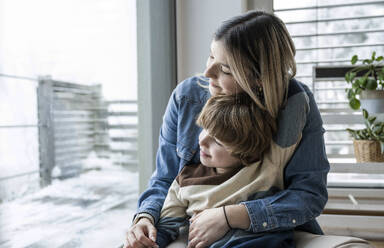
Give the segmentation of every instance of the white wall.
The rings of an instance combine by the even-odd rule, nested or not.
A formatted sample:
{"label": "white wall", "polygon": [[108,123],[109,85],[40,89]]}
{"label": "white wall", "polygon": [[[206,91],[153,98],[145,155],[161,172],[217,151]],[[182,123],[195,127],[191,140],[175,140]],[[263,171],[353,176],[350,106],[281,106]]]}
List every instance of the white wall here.
{"label": "white wall", "polygon": [[163,114],[173,89],[176,85],[176,60],[175,0],[139,0],[137,3],[137,27],[138,81],[138,109],[139,131],[138,152],[140,180],[140,193],[147,188],[148,181],[155,167],[156,154],[158,146],[158,142],[159,132],[162,121]]}
{"label": "white wall", "polygon": [[186,78],[203,72],[209,52],[210,43],[214,32],[224,20],[252,9],[261,9],[272,13],[273,0],[185,0],[176,1],[177,13],[177,63],[178,67],[177,74],[178,83]]}
{"label": "white wall", "polygon": [[195,0],[191,1],[185,0],[177,1],[177,38],[178,82],[190,76],[203,72],[208,54],[211,40],[213,34],[222,21],[232,16],[240,14],[242,11],[242,1],[236,0]]}

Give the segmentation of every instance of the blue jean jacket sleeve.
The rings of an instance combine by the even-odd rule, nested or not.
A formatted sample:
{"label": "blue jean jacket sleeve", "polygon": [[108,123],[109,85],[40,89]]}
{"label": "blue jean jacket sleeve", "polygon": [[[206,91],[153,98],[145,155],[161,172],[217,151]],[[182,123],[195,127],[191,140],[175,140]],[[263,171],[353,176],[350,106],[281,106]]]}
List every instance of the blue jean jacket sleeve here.
{"label": "blue jean jacket sleeve", "polygon": [[151,178],[147,190],[139,197],[137,213],[146,212],[153,216],[156,224],[158,222],[161,209],[169,188],[173,180],[176,176],[179,170],[179,158],[176,152],[177,133],[178,103],[176,95],[176,91],[174,91],[171,96],[167,106],[160,131],[159,142],[159,146],[156,159],[156,169]]}
{"label": "blue jean jacket sleeve", "polygon": [[246,207],[250,217],[251,224],[248,230],[255,233],[259,232],[284,230],[296,227],[314,220],[322,211],[327,201],[328,197],[326,185],[327,174],[329,170],[329,164],[326,155],[323,136],[324,132],[321,117],[312,93],[307,90],[309,101],[310,110],[307,117],[307,121],[303,131],[302,139],[295,152],[285,168],[284,179],[285,189],[272,196],[261,199],[243,202]]}

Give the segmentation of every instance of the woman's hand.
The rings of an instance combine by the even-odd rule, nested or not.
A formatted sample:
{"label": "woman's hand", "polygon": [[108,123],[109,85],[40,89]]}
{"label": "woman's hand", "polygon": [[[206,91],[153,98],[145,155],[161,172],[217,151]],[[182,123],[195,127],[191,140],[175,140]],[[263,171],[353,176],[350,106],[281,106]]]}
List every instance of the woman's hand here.
{"label": "woman's hand", "polygon": [[207,209],[195,215],[190,219],[189,236],[188,238],[189,240],[188,248],[201,248],[206,247],[210,245],[224,236],[229,230],[229,228],[226,222],[223,210],[223,208],[213,208],[211,209]]}
{"label": "woman's hand", "polygon": [[[193,216],[190,220],[191,224],[189,230],[189,243],[188,248],[199,248],[206,247],[210,245],[224,236],[230,229],[226,221],[224,214],[223,208],[221,207],[219,208],[207,209]],[[244,229],[248,229],[250,225],[250,221],[247,209],[244,205],[240,204],[236,205],[229,205],[225,207],[228,220],[229,224],[232,228]]]}
{"label": "woman's hand", "polygon": [[156,236],[157,232],[155,227],[153,225],[149,219],[144,217],[145,218],[142,218],[134,225],[129,229],[126,235],[126,243],[124,247],[125,248],[156,248],[159,246],[155,243],[156,239]]}

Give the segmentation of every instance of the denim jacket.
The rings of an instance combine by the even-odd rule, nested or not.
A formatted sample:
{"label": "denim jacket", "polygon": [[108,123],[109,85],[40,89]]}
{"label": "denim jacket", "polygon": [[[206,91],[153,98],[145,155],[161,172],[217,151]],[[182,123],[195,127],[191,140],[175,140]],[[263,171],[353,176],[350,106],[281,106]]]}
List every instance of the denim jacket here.
{"label": "denim jacket", "polygon": [[[256,233],[260,232],[285,230],[294,228],[312,233],[321,234],[321,230],[315,219],[321,213],[328,199],[326,181],[329,165],[326,155],[323,137],[324,131],[320,114],[313,96],[308,87],[293,78],[290,82],[288,97],[294,92],[300,91],[306,93],[308,108],[301,131],[302,135],[300,143],[286,166],[284,173],[284,185],[285,189],[273,195],[260,199],[242,202],[246,206],[251,222],[248,231]],[[139,199],[137,213],[148,213],[158,222],[161,209],[169,188],[176,176],[186,164],[199,162],[199,153],[198,136],[201,130],[195,123],[197,117],[210,95],[209,90],[200,86],[208,84],[204,78],[192,77],[179,84],[173,92],[169,100],[163,119],[163,123],[160,130],[159,145],[156,160],[156,168],[150,180],[147,190],[143,192]],[[295,117],[288,114],[279,114],[278,120],[279,132],[281,128],[292,128],[287,133],[289,133],[300,126]],[[280,125],[282,121],[291,123],[291,126]]]}

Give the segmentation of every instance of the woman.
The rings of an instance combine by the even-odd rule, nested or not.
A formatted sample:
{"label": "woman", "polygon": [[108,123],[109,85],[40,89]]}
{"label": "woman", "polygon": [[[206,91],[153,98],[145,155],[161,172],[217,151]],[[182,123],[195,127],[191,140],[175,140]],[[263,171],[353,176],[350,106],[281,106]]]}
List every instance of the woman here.
{"label": "woman", "polygon": [[[215,33],[203,78],[194,77],[186,80],[175,89],[168,103],[160,133],[159,148],[157,155],[157,168],[150,181],[148,189],[139,197],[139,207],[132,226],[127,233],[127,247],[155,247],[156,233],[153,223],[157,223],[164,199],[171,183],[177,174],[186,164],[198,162],[198,135],[200,130],[195,123],[195,119],[209,97],[221,94],[230,95],[245,91],[260,108],[269,112],[277,121],[279,129],[274,141],[284,147],[289,146],[300,138],[298,134],[302,133],[301,141],[286,167],[284,174],[284,190],[271,196],[234,205],[226,206],[228,220],[233,228],[243,229],[255,233],[266,232],[277,232],[293,228],[313,233],[322,234],[321,230],[315,219],[322,211],[327,200],[326,179],[329,167],[324,148],[322,121],[312,94],[307,87],[294,79],[296,69],[294,57],[295,53],[294,45],[282,21],[273,15],[258,11],[253,11],[233,18],[225,22]],[[188,248],[206,247],[225,235],[228,229],[222,209],[213,208],[202,211],[190,219],[189,240]],[[296,93],[306,94],[307,102],[297,102]],[[209,84],[209,92],[199,86],[201,84]]]}

